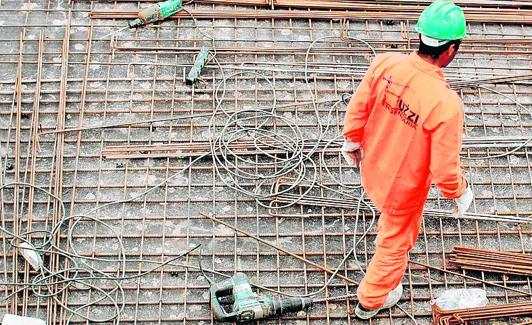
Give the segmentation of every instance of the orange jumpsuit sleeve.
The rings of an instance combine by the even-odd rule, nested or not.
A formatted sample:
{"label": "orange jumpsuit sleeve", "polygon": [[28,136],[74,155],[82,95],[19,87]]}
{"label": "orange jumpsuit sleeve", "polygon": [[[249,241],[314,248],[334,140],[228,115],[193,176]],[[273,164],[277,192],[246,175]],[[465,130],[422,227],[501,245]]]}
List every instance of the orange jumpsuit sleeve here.
{"label": "orange jumpsuit sleeve", "polygon": [[430,171],[433,183],[439,188],[444,196],[450,199],[459,198],[465,191],[467,186],[467,182],[462,174],[460,159],[460,155],[462,143],[463,117],[462,103],[457,94],[450,100],[441,104],[441,111],[445,110],[444,117],[436,124],[431,133],[430,167]]}
{"label": "orange jumpsuit sleeve", "polygon": [[374,75],[375,66],[379,60],[377,58],[369,68],[358,87],[355,93],[350,99],[344,121],[344,128],[343,132],[344,138],[352,142],[362,142],[364,129],[370,113],[369,104],[371,96],[375,97],[375,95],[370,95],[371,91],[371,86]]}

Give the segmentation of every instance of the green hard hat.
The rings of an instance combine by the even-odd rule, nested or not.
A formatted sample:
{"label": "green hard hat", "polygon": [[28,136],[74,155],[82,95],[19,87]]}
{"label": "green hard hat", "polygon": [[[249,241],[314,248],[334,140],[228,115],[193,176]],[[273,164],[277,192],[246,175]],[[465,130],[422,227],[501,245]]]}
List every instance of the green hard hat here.
{"label": "green hard hat", "polygon": [[422,12],[416,26],[416,31],[425,36],[438,40],[445,40],[447,41],[461,39],[466,36],[466,22],[463,10],[451,1],[435,1]]}

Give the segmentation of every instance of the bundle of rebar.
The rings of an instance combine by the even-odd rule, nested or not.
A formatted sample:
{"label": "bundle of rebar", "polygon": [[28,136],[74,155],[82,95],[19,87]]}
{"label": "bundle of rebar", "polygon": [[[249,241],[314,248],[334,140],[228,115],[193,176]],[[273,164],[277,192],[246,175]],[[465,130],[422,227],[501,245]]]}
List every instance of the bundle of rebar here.
{"label": "bundle of rebar", "polygon": [[473,137],[463,138],[462,143],[462,148],[507,148],[519,146],[523,145],[532,146],[529,140],[528,142],[529,136],[492,136],[488,137]]}
{"label": "bundle of rebar", "polygon": [[[426,0],[373,0],[370,5],[368,1],[360,0],[195,0],[199,3],[222,4],[248,5],[253,6],[283,7],[296,8],[355,9],[365,8],[377,5],[384,6],[398,6],[404,10],[411,10],[413,6],[425,6],[432,1]],[[456,0],[455,3],[461,6],[475,7],[514,8],[527,8],[532,6],[531,2],[523,1],[511,1],[489,0]]]}
{"label": "bundle of rebar", "polygon": [[[237,9],[231,10],[209,9],[188,9],[187,12],[178,12],[167,19],[189,19],[193,17],[197,19],[312,19],[316,20],[345,19],[360,19],[413,20],[417,20],[418,14],[410,13],[392,13],[366,12],[344,11],[336,11],[314,10],[310,11],[296,10],[270,10],[266,9],[258,10],[241,10]],[[138,14],[138,10],[113,9],[96,9],[91,11],[90,17],[93,19],[132,19],[136,18]],[[498,22],[502,23],[517,20],[523,20],[523,17],[511,16],[513,17],[503,16],[497,18],[493,17]],[[470,21],[477,20],[486,20],[476,17],[470,17]]]}
{"label": "bundle of rebar", "polygon": [[[475,43],[481,39],[464,39],[464,44],[472,44],[460,48],[461,53],[474,54],[517,55],[529,55],[529,50],[517,44],[529,41],[510,40],[502,39],[494,40],[492,44],[479,43]],[[276,54],[305,55],[308,50],[308,46],[280,46],[273,48],[261,46],[225,46],[216,48],[217,53],[230,54],[237,52],[241,54],[267,55]],[[175,46],[155,46],[151,44],[142,44],[135,46],[128,44],[120,44],[120,42],[111,42],[111,48],[116,51],[172,53],[189,54],[196,53],[201,50],[201,46],[181,46],[176,48]],[[338,55],[343,54],[351,54],[355,51],[360,54],[372,52],[371,48],[363,44],[359,45],[347,44],[343,46],[325,46],[312,48],[310,52],[312,54]],[[510,76],[505,81],[500,82],[495,78],[486,78],[483,80],[465,80],[455,85],[451,85],[453,89],[470,87],[474,87],[479,84],[494,83],[524,83],[518,79]],[[378,43],[372,48],[377,51],[405,51],[405,48],[391,50],[390,46],[396,46],[400,41],[380,41],[371,41],[371,43]],[[339,70],[331,72],[334,74],[346,73],[353,74],[354,68],[347,70]],[[415,46],[417,41],[411,40],[410,46]],[[309,73],[317,72],[326,73],[326,70],[318,71],[309,71]],[[359,71],[365,72],[366,68]],[[242,69],[241,66],[236,69]]]}
{"label": "bundle of rebar", "polygon": [[454,264],[463,269],[499,273],[532,276],[532,255],[506,251],[477,249],[464,247],[455,246],[449,257],[449,261]]}
{"label": "bundle of rebar", "polygon": [[[199,157],[211,152],[211,143],[207,141],[200,142],[167,144],[142,145],[108,146],[102,150],[102,155],[107,159],[134,159],[157,158],[176,158]],[[250,140],[240,140],[228,143],[227,149],[234,154],[245,156],[252,155],[259,155],[263,154],[270,155],[287,154],[288,152],[283,148],[276,147],[273,141],[264,139],[259,142]],[[308,153],[316,146],[316,141],[309,140],[303,143],[303,152]],[[319,143],[317,152],[322,152],[325,144]],[[333,152],[340,152],[340,146],[335,146],[336,148],[327,150]]]}
{"label": "bundle of rebar", "polygon": [[[305,195],[283,192],[282,188],[290,185],[292,180],[288,178],[281,178],[275,183],[273,191],[280,193],[270,202],[270,206],[274,207],[277,203],[292,203],[301,205],[352,210],[357,209],[357,200],[353,198],[349,199],[338,198],[336,192],[335,197],[317,196],[308,194],[306,188],[311,185],[304,182],[300,184],[299,192]],[[506,216],[466,212],[460,217],[464,219],[521,223],[532,223],[532,218],[507,215]],[[422,211],[424,215],[430,217],[444,218],[451,217],[451,212],[447,210],[426,208]],[[370,212],[378,210],[371,201],[366,201],[360,207],[360,211]]]}
{"label": "bundle of rebar", "polygon": [[[229,10],[213,9],[188,9],[172,15],[169,19],[191,18],[202,19],[317,19],[323,19],[327,20],[334,19],[369,20],[417,20],[424,6],[404,6],[390,5],[386,6],[370,4],[364,5],[357,3],[355,7],[341,8],[333,6],[328,9],[338,9],[336,10],[315,10],[320,7],[311,6],[312,10],[293,10],[277,9],[245,10],[233,9]],[[468,22],[485,22],[528,25],[532,24],[532,10],[526,9],[494,9],[480,8],[463,8]],[[139,10],[109,9],[103,10],[92,10],[90,17],[94,19],[133,19],[137,17]],[[302,8],[305,6],[297,6],[291,1],[286,3],[287,7]],[[338,10],[339,9],[350,9],[348,10]]]}
{"label": "bundle of rebar", "polygon": [[495,77],[481,78],[474,80],[453,80],[449,82],[451,88],[455,89],[478,86],[478,84],[487,83],[495,84],[500,83],[507,83],[526,82],[532,80],[532,74],[525,74],[517,76],[509,77]]}
{"label": "bundle of rebar", "polygon": [[[202,156],[211,150],[209,141],[201,141],[201,142],[167,144],[109,146],[102,149],[102,155],[107,159],[135,159],[158,158],[182,158]],[[524,136],[503,136],[495,137],[481,137],[463,138],[463,148],[508,148],[521,145],[526,142],[528,138]],[[265,140],[260,142],[240,140],[230,143],[229,148],[237,154],[244,155],[250,155],[269,154],[273,155],[286,153],[286,151],[280,148],[276,148],[272,142]],[[316,147],[316,141],[312,140],[307,140],[304,144],[304,152],[308,153],[312,148]],[[327,146],[327,153],[334,153],[340,151],[340,145],[333,143]],[[317,152],[324,152],[326,142],[321,142],[318,146]],[[526,144],[532,147],[532,142]]]}
{"label": "bundle of rebar", "polygon": [[[357,201],[354,199],[342,199],[330,197],[324,197],[309,195],[310,194],[303,195],[287,193],[283,193],[276,196],[274,200],[270,203],[273,205],[277,203],[293,203],[301,205],[351,210],[355,210],[357,206]],[[496,215],[477,213],[469,213],[465,212],[460,218],[462,219],[490,221],[523,223],[528,224],[532,224],[532,218],[512,216],[508,215]],[[452,213],[448,210],[427,208],[423,210],[423,214],[428,217],[445,218],[452,217]],[[370,202],[367,202],[371,208],[363,205],[360,209],[369,213],[372,208],[375,212],[378,209]]]}
{"label": "bundle of rebar", "polygon": [[433,309],[434,324],[439,325],[470,324],[470,322],[475,322],[494,319],[511,317],[526,316],[530,316],[532,309],[532,302],[524,302],[522,303],[503,304],[495,305],[490,305],[482,307],[460,309],[442,310],[435,304],[432,305]]}

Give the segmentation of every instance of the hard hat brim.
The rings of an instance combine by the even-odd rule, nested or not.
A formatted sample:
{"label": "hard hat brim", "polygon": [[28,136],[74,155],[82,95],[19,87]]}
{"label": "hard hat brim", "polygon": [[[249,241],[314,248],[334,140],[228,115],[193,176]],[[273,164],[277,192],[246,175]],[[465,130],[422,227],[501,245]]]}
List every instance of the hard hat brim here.
{"label": "hard hat brim", "polygon": [[421,41],[426,45],[432,47],[438,47],[443,45],[451,41],[452,40],[442,40],[430,37],[426,35],[422,34],[420,34],[421,36]]}

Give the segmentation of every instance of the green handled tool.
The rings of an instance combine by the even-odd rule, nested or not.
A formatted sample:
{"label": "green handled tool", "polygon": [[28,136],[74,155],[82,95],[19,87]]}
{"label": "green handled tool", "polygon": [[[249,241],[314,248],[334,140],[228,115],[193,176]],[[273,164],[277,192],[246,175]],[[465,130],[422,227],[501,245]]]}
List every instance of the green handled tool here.
{"label": "green handled tool", "polygon": [[195,82],[208,60],[209,53],[209,49],[204,47],[203,47],[197,56],[194,64],[190,70],[186,78],[186,84],[191,85]]}
{"label": "green handled tool", "polygon": [[[297,297],[279,298],[266,295],[258,295],[252,291],[248,278],[244,273],[237,272],[233,277],[216,284],[212,284],[210,291],[211,308],[215,319],[219,321],[229,322],[234,321],[238,323],[244,323],[262,319],[274,316],[279,316],[285,313],[301,311],[309,307],[312,303],[312,298]],[[232,296],[233,303],[232,310],[228,312],[220,305],[220,299],[228,296]]]}
{"label": "green handled tool", "polygon": [[104,39],[109,36],[117,34],[126,29],[131,28],[135,28],[143,26],[151,23],[158,22],[162,21],[167,18],[183,9],[182,0],[169,0],[165,1],[159,2],[142,9],[138,14],[138,18],[134,20],[129,22],[128,25],[116,31],[110,33],[99,39]]}
{"label": "green handled tool", "polygon": [[152,23],[161,21],[182,10],[182,0],[168,0],[166,1],[158,2],[141,10],[138,14],[138,18],[128,23],[128,28],[135,28],[146,25]]}

